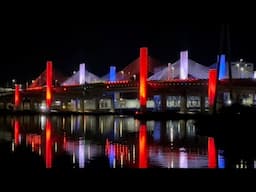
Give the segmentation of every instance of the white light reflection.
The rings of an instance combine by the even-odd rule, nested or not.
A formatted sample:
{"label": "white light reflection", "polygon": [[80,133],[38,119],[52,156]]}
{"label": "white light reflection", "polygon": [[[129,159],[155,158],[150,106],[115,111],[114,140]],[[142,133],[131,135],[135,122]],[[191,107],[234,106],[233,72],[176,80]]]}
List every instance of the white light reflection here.
{"label": "white light reflection", "polygon": [[74,165],[75,163],[75,153],[73,153],[72,156],[72,161]]}
{"label": "white light reflection", "polygon": [[84,141],[80,140],[79,141],[79,168],[84,168],[85,162],[85,145]]}
{"label": "white light reflection", "polygon": [[54,148],[55,154],[58,150],[58,145],[56,141],[54,144]]}
{"label": "white light reflection", "polygon": [[41,156],[41,151],[42,153],[41,147],[39,147],[38,152],[39,156]]}
{"label": "white light reflection", "polygon": [[46,125],[46,116],[42,115],[41,114],[40,119],[41,130],[45,130],[44,129]]}
{"label": "white light reflection", "polygon": [[125,155],[121,154],[121,168],[123,168],[124,160],[124,156]]}
{"label": "white light reflection", "polygon": [[103,128],[104,126],[103,119],[100,119],[100,133],[103,134]]}
{"label": "white light reflection", "polygon": [[172,144],[173,144],[174,138],[173,133],[174,131],[172,126],[170,129],[170,139]]}
{"label": "white light reflection", "polygon": [[185,168],[183,169],[188,168],[188,157],[187,153],[184,148],[180,148],[180,154],[179,152],[180,157],[179,162],[179,167],[181,168]]}
{"label": "white light reflection", "polygon": [[62,121],[62,129],[65,130],[65,118],[63,116]]}
{"label": "white light reflection", "polygon": [[91,152],[90,143],[87,148],[87,153],[88,151],[87,155],[89,156],[87,156],[90,161],[91,156]]}
{"label": "white light reflection", "polygon": [[71,133],[72,134],[74,130],[74,118],[75,117],[71,116],[71,123],[70,127]]}
{"label": "white light reflection", "polygon": [[123,123],[122,119],[120,123],[120,127],[119,131],[120,137],[122,137]]}
{"label": "white light reflection", "polygon": [[12,140],[12,144],[11,147],[13,153],[15,149],[15,147],[14,140]]}
{"label": "white light reflection", "polygon": [[135,145],[133,145],[132,149],[133,159],[133,163],[135,163],[135,156],[136,158],[135,151]]}
{"label": "white light reflection", "polygon": [[31,144],[32,148],[32,152],[34,152],[35,148],[35,145],[33,140]]}

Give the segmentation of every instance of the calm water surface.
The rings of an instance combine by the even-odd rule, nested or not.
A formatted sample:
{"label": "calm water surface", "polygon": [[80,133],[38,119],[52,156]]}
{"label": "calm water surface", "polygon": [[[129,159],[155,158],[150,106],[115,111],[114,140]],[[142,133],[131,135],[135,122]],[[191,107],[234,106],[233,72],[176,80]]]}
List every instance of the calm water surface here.
{"label": "calm water surface", "polygon": [[54,116],[50,117],[44,116],[23,116],[15,117],[8,116],[4,117],[0,117],[0,160],[1,166],[31,166],[51,168],[56,167],[89,168],[89,167],[98,168],[166,168],[199,169],[224,168],[228,166],[235,168],[248,168],[249,164],[246,160],[240,159],[233,162],[229,165],[227,160],[224,155],[224,150],[217,146],[214,137],[199,136],[197,133],[194,120],[177,120],[140,122],[132,117],[120,116]]}

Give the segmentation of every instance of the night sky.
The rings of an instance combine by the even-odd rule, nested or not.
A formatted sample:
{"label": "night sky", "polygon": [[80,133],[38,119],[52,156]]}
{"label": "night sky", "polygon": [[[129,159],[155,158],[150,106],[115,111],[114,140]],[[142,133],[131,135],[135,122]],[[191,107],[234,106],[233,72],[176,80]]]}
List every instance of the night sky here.
{"label": "night sky", "polygon": [[[73,70],[77,70],[82,62],[86,63],[86,68],[91,72],[100,76],[105,75],[108,71],[110,65],[116,65],[118,70],[123,68],[139,56],[139,48],[142,46],[148,46],[150,55],[164,63],[175,62],[179,57],[180,50],[188,49],[190,58],[202,64],[209,65],[213,64],[219,51],[220,43],[220,24],[196,24],[176,23],[172,21],[161,22],[155,21],[146,22],[110,21],[103,21],[87,22],[87,20],[82,20],[76,21],[59,18],[60,19],[35,21],[21,18],[18,18],[1,24],[1,28],[2,32],[0,37],[1,55],[1,63],[0,78],[1,84],[14,78],[18,81],[22,83],[37,77],[45,68],[46,60],[52,60],[55,68],[68,76],[72,75]],[[253,26],[242,24],[231,24],[231,57],[233,61],[242,58],[249,62],[256,62],[256,54],[253,48],[256,43],[255,30]]]}

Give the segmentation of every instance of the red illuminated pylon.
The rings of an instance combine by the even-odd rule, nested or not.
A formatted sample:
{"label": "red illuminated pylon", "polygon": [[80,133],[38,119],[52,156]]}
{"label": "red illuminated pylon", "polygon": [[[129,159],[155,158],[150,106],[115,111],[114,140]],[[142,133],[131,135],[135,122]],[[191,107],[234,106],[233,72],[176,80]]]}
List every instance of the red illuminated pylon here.
{"label": "red illuminated pylon", "polygon": [[211,109],[214,105],[216,93],[217,79],[217,70],[215,69],[213,69],[209,71],[209,79],[208,92],[209,106]]}
{"label": "red illuminated pylon", "polygon": [[141,110],[144,111],[146,110],[147,96],[147,82],[148,64],[148,48],[140,48],[140,89],[139,93],[140,101]]}
{"label": "red illuminated pylon", "polygon": [[47,109],[50,109],[52,101],[52,78],[53,74],[52,65],[52,61],[47,61],[47,65],[46,78],[46,103]]}

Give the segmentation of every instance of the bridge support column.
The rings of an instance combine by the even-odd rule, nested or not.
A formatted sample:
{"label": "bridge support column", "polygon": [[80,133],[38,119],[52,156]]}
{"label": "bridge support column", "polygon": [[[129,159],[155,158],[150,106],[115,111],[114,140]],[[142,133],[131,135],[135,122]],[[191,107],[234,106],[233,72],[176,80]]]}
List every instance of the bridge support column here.
{"label": "bridge support column", "polygon": [[187,129],[186,124],[187,124],[186,120],[181,120],[179,121],[180,129],[180,135],[183,139],[186,135],[187,130],[186,127]]}
{"label": "bridge support column", "polygon": [[76,99],[71,99],[71,107],[70,111],[74,111],[72,112],[77,111],[77,108]]}
{"label": "bridge support column", "polygon": [[233,101],[231,102],[235,103],[239,103],[240,104],[241,103],[240,98],[240,94],[237,92],[233,92],[233,96],[232,94],[233,98]]}
{"label": "bridge support column", "polygon": [[115,105],[114,107],[115,102],[114,99],[111,99],[110,103],[110,107],[109,107],[111,112],[114,112],[115,110]]}
{"label": "bridge support column", "polygon": [[256,105],[256,93],[253,93],[253,105]]}
{"label": "bridge support column", "polygon": [[17,84],[15,86],[15,96],[14,94],[15,99],[14,97],[15,110],[19,110],[20,108],[21,99],[20,96],[21,98],[20,93],[20,86],[21,85]]}
{"label": "bridge support column", "polygon": [[99,105],[100,99],[99,98],[95,98],[95,111],[99,111],[100,107],[99,109]]}
{"label": "bridge support column", "polygon": [[86,111],[84,109],[84,99],[82,97],[80,100],[80,111],[82,112]]}
{"label": "bridge support column", "polygon": [[120,92],[114,92],[113,105],[115,106],[113,106],[115,110],[118,106],[119,101],[120,103]]}
{"label": "bridge support column", "polygon": [[182,97],[181,95],[180,109],[180,110],[182,113],[186,113],[187,111],[187,95],[183,95]]}
{"label": "bridge support column", "polygon": [[201,112],[205,112],[205,97],[206,96],[202,95],[200,97],[200,110]]}
{"label": "bridge support column", "polygon": [[166,112],[167,110],[167,100],[166,102],[167,98],[166,95],[161,95],[161,110],[162,112]]}
{"label": "bridge support column", "polygon": [[31,98],[29,105],[29,107],[30,111],[36,110],[35,109],[34,104],[34,100],[32,99]]}

